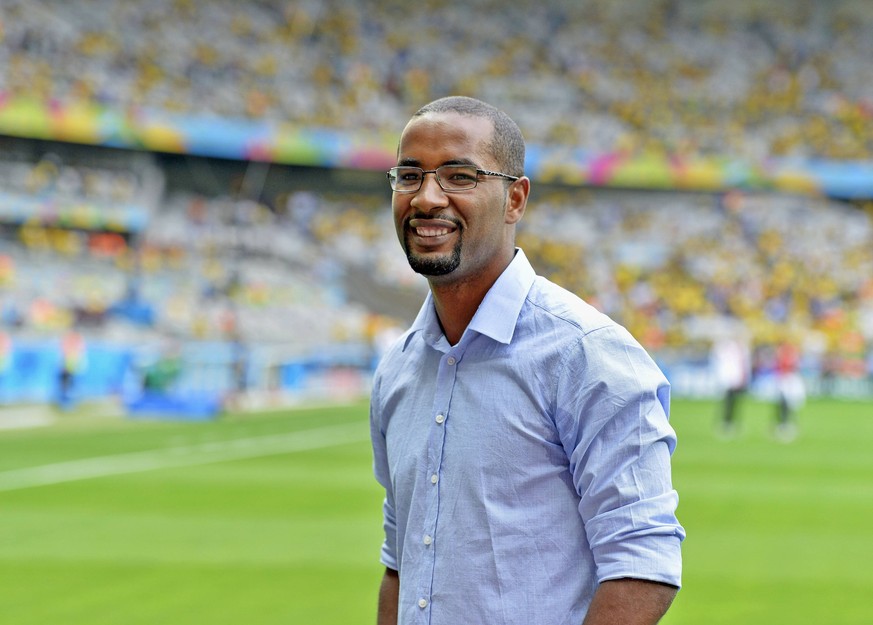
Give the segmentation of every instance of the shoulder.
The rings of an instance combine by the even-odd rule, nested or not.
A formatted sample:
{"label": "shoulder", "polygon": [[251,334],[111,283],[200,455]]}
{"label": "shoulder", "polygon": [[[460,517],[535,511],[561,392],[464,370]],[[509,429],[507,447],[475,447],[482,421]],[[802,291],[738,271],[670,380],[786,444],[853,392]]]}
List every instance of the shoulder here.
{"label": "shoulder", "polygon": [[662,375],[653,359],[627,329],[574,294],[542,277],[537,277],[528,295],[523,334],[536,343],[549,342],[560,354],[564,372],[575,376],[584,370],[586,379],[595,383],[606,378],[616,381],[624,379],[639,382],[653,374],[653,385],[662,384]]}
{"label": "shoulder", "polygon": [[527,296],[527,314],[539,324],[546,323],[552,324],[571,335],[584,336],[601,329],[620,327],[615,321],[589,304],[580,297],[543,277],[537,276]]}

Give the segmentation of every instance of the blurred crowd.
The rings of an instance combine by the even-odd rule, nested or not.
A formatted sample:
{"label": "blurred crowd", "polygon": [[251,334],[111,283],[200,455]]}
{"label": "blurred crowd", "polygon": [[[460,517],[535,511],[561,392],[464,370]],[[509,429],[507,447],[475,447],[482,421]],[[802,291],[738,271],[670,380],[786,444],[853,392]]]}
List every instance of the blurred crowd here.
{"label": "blurred crowd", "polygon": [[[498,103],[519,122],[529,143],[597,151],[758,158],[777,157],[869,160],[873,154],[873,83],[868,78],[873,49],[873,5],[864,0],[745,0],[741,1],[545,0],[534,5],[483,0],[428,2],[412,7],[392,0],[322,1],[69,0],[4,0],[0,5],[0,101],[26,97],[42,103],[93,104],[128,111],[144,107],[198,116],[267,120],[305,127],[395,133],[416,107],[435,97],[458,92]],[[119,344],[156,344],[166,339],[288,346],[288,354],[342,344],[378,347],[412,319],[427,285],[410,270],[395,239],[386,193],[326,189],[288,192],[269,198],[228,188],[218,194],[165,188],[164,173],[145,154],[115,153],[101,161],[48,153],[11,154],[0,157],[0,365],[12,339],[56,336],[71,330]],[[518,239],[538,270],[626,325],[659,358],[676,353],[693,360],[739,327],[761,355],[791,343],[814,374],[873,379],[873,213],[823,198],[740,192],[702,194],[537,187]]]}
{"label": "blurred crowd", "polygon": [[873,344],[873,227],[869,215],[834,202],[802,196],[750,195],[734,192],[723,195],[701,195],[586,192],[545,198],[533,208],[520,241],[542,271],[619,320],[651,350],[697,348],[698,354],[724,334],[736,334],[739,327],[757,348],[774,348],[787,342],[804,351],[819,370],[827,362],[839,360],[842,373],[859,377],[868,374],[868,355]]}
{"label": "blurred crowd", "polygon": [[[22,336],[44,336],[77,329],[92,337],[130,344],[161,340],[169,335],[180,340],[245,342],[254,345],[285,345],[299,352],[332,344],[378,345],[385,332],[395,332],[411,321],[426,289],[425,282],[410,270],[396,240],[386,193],[297,191],[279,195],[271,205],[230,193],[214,196],[175,189],[167,192],[140,233],[113,233],[65,227],[37,221],[3,228],[0,240],[0,329]],[[706,194],[555,188],[539,187],[519,231],[519,243],[539,271],[617,319],[655,353],[700,358],[721,337],[741,327],[754,345],[766,351],[787,342],[798,347],[811,371],[864,378],[873,368],[873,218],[863,210],[824,198],[738,192]]]}
{"label": "blurred crowd", "polygon": [[675,0],[544,0],[534,3],[510,3],[488,0],[425,2],[413,6],[393,0],[261,0],[257,2],[173,0],[67,0],[4,0],[0,5],[0,94],[4,97],[26,97],[49,102],[94,103],[126,111],[144,107],[194,115],[271,120],[298,126],[394,132],[415,108],[435,97],[459,92],[498,103],[517,119],[530,143],[579,147],[592,151],[725,156],[757,160],[772,156],[868,160],[873,152],[873,83],[869,79],[869,61],[873,56],[873,6],[865,0],[764,0],[679,2]]}
{"label": "blurred crowd", "polygon": [[[114,193],[128,191],[141,202],[150,196],[133,170],[124,175],[107,168],[100,169],[49,153],[33,162],[0,160],[0,181],[18,176],[19,181],[0,192],[0,230],[0,325],[20,337],[39,338],[77,329],[87,332],[90,338],[125,344],[159,343],[168,336],[181,341],[240,341],[291,345],[300,350],[335,342],[364,340],[369,313],[345,297],[342,271],[300,228],[262,202],[240,198],[227,187],[224,194],[206,196],[187,190],[166,191],[154,206],[140,206],[148,214],[142,229],[131,228],[129,223],[108,224],[106,216],[93,223],[51,210],[61,205],[79,206],[85,214],[102,211],[98,200],[84,196],[82,186],[58,182],[93,177]],[[17,208],[36,198],[42,210],[19,216]]]}

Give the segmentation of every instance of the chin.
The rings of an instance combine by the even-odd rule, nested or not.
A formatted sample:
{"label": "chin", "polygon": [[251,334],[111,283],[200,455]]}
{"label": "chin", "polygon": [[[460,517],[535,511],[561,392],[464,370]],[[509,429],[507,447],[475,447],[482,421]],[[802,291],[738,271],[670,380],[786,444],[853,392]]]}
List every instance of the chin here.
{"label": "chin", "polygon": [[411,246],[407,240],[405,248],[407,259],[411,268],[417,273],[429,277],[443,276],[448,275],[455,271],[459,267],[461,260],[461,242],[459,241],[452,251],[448,253],[435,254],[421,254],[411,250]]}
{"label": "chin", "polygon": [[426,257],[419,256],[412,254],[407,255],[410,266],[415,272],[425,276],[442,276],[450,274],[456,270],[459,265],[459,260],[452,256]]}

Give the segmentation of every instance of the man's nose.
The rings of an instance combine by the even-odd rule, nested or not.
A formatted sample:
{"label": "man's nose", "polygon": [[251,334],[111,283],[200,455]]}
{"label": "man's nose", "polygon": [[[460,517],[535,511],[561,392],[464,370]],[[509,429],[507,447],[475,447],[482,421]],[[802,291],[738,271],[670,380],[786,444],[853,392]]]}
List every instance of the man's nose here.
{"label": "man's nose", "polygon": [[444,206],[447,201],[447,195],[440,185],[435,172],[428,172],[423,175],[421,187],[416,193],[412,201],[413,205],[423,209]]}

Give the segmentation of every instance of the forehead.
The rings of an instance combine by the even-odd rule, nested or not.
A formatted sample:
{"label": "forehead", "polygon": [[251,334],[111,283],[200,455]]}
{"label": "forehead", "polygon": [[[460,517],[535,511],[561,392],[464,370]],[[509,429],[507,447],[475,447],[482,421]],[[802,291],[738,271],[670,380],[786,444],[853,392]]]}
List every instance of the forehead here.
{"label": "forehead", "polygon": [[421,166],[426,169],[453,162],[474,162],[480,165],[491,165],[492,158],[489,147],[494,129],[490,119],[452,113],[429,113],[409,121],[401,136],[398,151],[398,163]]}

